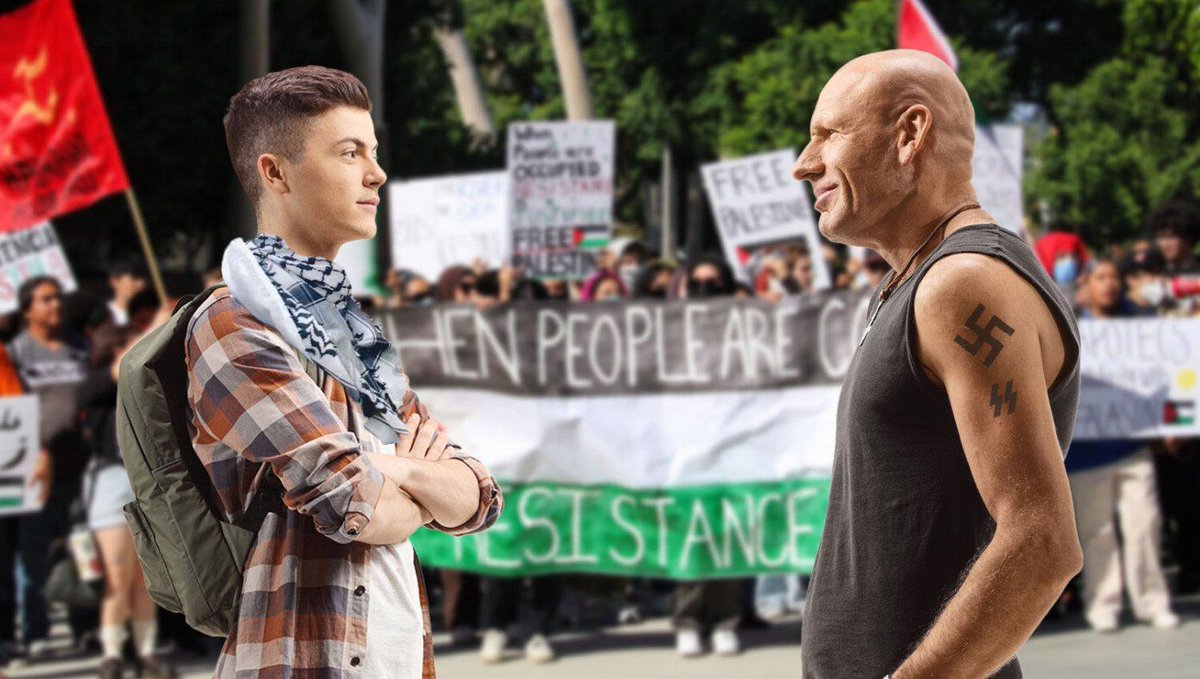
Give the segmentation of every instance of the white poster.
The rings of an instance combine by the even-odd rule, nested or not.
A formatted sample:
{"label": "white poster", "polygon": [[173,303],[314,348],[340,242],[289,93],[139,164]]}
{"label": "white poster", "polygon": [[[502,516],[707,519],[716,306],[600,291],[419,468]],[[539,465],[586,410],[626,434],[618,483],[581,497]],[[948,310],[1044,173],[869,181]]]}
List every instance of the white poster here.
{"label": "white poster", "polygon": [[830,277],[824,260],[807,184],[794,180],[790,172],[796,158],[794,152],[785,149],[702,166],[703,180],[727,259],[740,278],[747,279],[749,275],[745,266],[749,253],[754,247],[786,241],[805,240],[812,256],[817,290],[829,288]]}
{"label": "white poster", "polygon": [[0,314],[6,314],[18,309],[17,290],[22,282],[35,276],[51,275],[61,283],[64,293],[73,292],[77,287],[77,283],[53,226],[48,221],[26,229],[0,235]]}
{"label": "white poster", "polygon": [[39,405],[37,396],[0,398],[0,515],[20,514],[39,510],[41,506],[37,499],[39,489],[30,487],[28,481],[39,452]]}
{"label": "white poster", "polygon": [[508,258],[509,239],[507,226],[509,189],[507,172],[489,172],[425,178],[390,184],[388,190],[391,230],[392,263],[395,268],[412,270],[433,282],[452,264],[470,265],[476,260],[483,260],[490,267],[501,266]]}
{"label": "white poster", "polygon": [[615,151],[615,124],[611,121],[582,122],[530,122],[509,124],[507,169],[510,180],[510,215],[513,265],[534,277],[577,279],[585,278],[593,269],[593,251],[603,247],[611,240]]}
{"label": "white poster", "polygon": [[981,207],[991,214],[1002,227],[1021,235],[1023,227],[1023,200],[1022,189],[1023,167],[1023,128],[1018,125],[976,126],[976,141],[973,159],[973,182]]}
{"label": "white poster", "polygon": [[1155,438],[1169,436],[1197,436],[1200,432],[1196,417],[1196,408],[1200,395],[1200,319],[1155,318],[1088,320],[1080,321],[1082,384],[1075,439]]}

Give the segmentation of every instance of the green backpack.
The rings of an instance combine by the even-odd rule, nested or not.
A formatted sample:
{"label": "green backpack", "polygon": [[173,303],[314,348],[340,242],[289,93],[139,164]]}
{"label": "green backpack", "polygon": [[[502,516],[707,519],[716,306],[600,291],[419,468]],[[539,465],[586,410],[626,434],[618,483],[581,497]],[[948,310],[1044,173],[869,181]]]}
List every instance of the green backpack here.
{"label": "green backpack", "polygon": [[[182,298],[168,322],[150,332],[127,352],[121,361],[118,384],[117,439],[136,500],[123,507],[150,595],[164,609],[183,614],[190,626],[210,636],[227,636],[236,621],[244,562],[267,513],[284,511],[280,481],[272,474],[238,523],[227,522],[216,500],[211,479],[194,451],[188,429],[188,381],[184,349],[189,322],[196,311],[223,284],[218,284],[191,298]],[[300,355],[307,374],[319,383],[318,366]]]}

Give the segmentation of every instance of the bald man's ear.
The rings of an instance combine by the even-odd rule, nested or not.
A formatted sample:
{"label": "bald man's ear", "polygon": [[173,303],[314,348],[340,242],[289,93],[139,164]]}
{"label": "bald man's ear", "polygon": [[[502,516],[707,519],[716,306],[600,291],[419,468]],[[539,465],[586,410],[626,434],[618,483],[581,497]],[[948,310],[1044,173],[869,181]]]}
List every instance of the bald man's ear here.
{"label": "bald man's ear", "polygon": [[929,108],[921,104],[915,104],[905,109],[897,121],[897,149],[901,165],[910,165],[929,141],[932,122],[932,114]]}

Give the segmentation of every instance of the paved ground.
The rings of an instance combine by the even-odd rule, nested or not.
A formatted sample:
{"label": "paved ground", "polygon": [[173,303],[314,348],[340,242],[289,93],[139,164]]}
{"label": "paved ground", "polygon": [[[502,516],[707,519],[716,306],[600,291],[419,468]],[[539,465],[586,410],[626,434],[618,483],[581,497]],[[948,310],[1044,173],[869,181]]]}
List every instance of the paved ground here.
{"label": "paved ground", "polygon": [[[673,637],[664,618],[640,624],[587,633],[569,634],[555,639],[560,661],[546,666],[532,666],[524,661],[516,648],[503,663],[492,667],[481,664],[476,652],[451,648],[441,636],[438,640],[439,676],[443,679],[630,679],[687,677],[691,679],[769,679],[798,677],[800,624],[797,620],[785,621],[769,630],[742,635],[747,651],[736,659],[710,657],[683,661],[672,652]],[[1166,632],[1132,624],[1113,635],[1096,635],[1075,620],[1045,624],[1020,654],[1027,678],[1049,677],[1056,679],[1092,679],[1134,677],[1138,679],[1194,679],[1200,676],[1200,598],[1194,597],[1176,604],[1186,623],[1181,629]],[[95,676],[96,659],[66,657],[20,669],[7,669],[8,677],[53,679]],[[211,659],[179,659],[188,679],[211,676]]]}

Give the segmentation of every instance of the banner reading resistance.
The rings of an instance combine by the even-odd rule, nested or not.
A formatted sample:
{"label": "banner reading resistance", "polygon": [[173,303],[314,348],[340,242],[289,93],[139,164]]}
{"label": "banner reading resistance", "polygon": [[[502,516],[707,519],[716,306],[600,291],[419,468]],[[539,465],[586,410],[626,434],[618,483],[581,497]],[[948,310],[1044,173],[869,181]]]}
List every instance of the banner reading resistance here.
{"label": "banner reading resistance", "polygon": [[[496,527],[483,534],[459,539],[423,530],[414,537],[425,564],[492,573],[589,572],[679,578],[728,577],[771,572],[804,572],[812,566],[827,504],[839,387],[864,327],[868,296],[840,292],[788,300],[775,306],[756,300],[631,301],[612,304],[512,304],[480,312],[472,307],[437,306],[387,312],[377,319],[396,346],[417,392],[465,449],[484,460],[504,486],[507,507]],[[1200,320],[1082,321],[1084,382],[1076,438],[1135,438],[1200,434],[1194,415],[1200,359]]]}

